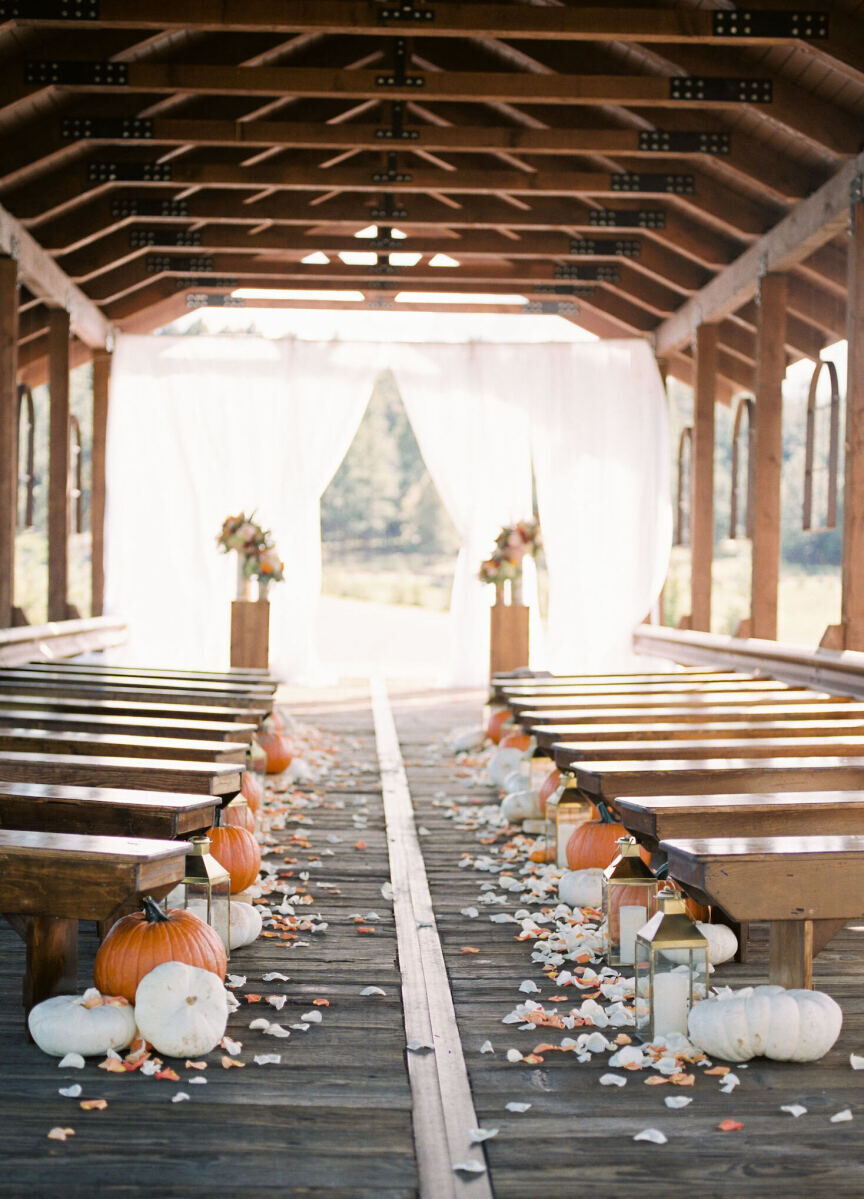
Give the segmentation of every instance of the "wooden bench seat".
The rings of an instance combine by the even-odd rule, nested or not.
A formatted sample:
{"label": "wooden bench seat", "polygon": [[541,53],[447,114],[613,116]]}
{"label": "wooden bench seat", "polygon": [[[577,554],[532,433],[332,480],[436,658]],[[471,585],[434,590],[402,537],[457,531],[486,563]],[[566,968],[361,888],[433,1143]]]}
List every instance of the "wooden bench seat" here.
{"label": "wooden bench seat", "polygon": [[115,789],[47,784],[0,782],[0,827],[8,829],[47,831],[127,837],[141,837],[167,840],[186,837],[205,832],[214,825],[220,801],[217,797],[126,789]]}
{"label": "wooden bench seat", "polygon": [[696,899],[721,906],[732,919],[742,923],[761,921],[770,923],[769,981],[785,987],[812,987],[812,957],[851,919],[864,914],[864,835],[838,836],[674,839],[661,841],[660,848],[667,856],[670,875]]}
{"label": "wooden bench seat", "polygon": [[750,692],[705,693],[701,692],[615,695],[605,694],[595,696],[569,697],[561,701],[536,699],[512,702],[510,706],[520,724],[524,714],[529,713],[534,721],[545,718],[557,722],[571,722],[582,719],[583,715],[615,710],[634,709],[651,710],[667,708],[695,711],[712,707],[721,708],[772,705],[815,705],[823,702],[834,705],[844,702],[840,697],[802,689],[777,692]]}
{"label": "wooden bench seat", "polygon": [[711,705],[707,707],[689,704],[618,708],[603,708],[597,711],[587,710],[574,713],[568,718],[566,713],[526,710],[520,714],[520,725],[535,735],[540,745],[547,746],[557,741],[567,741],[581,736],[595,726],[628,724],[633,727],[643,726],[672,728],[678,726],[728,725],[745,722],[751,726],[763,722],[784,721],[860,720],[864,724],[864,703],[841,701],[834,704],[817,701],[810,705],[798,702],[758,705]]}
{"label": "wooden bench seat", "polygon": [[751,679],[742,677],[717,681],[681,680],[651,684],[645,683],[607,685],[591,683],[541,688],[519,687],[506,689],[504,697],[507,704],[512,707],[517,704],[523,707],[534,699],[538,708],[555,704],[564,705],[569,698],[579,701],[592,696],[626,697],[631,695],[655,697],[696,694],[708,696],[738,693],[745,695],[758,693],[781,694],[791,689],[789,684],[775,680],[763,679]]}
{"label": "wooden bench seat", "polygon": [[[151,686],[132,685],[128,683],[77,679],[66,679],[46,676],[37,678],[24,672],[3,671],[0,675],[0,697],[8,695],[34,695],[40,697],[50,696],[102,700],[115,700],[157,703],[174,703],[186,706],[202,706],[213,705],[266,713],[272,710],[273,703],[272,694],[254,694],[242,689],[231,691],[224,689],[192,689],[155,683]],[[1,703],[5,703],[5,698],[0,698]]]}
{"label": "wooden bench seat", "polygon": [[253,723],[185,720],[181,721],[151,716],[126,716],[77,713],[60,713],[39,709],[17,709],[0,707],[0,728],[33,728],[58,731],[172,738],[187,740],[207,740],[249,743],[258,726]]}
{"label": "wooden bench seat", "polygon": [[22,991],[25,1010],[51,995],[78,992],[77,965],[78,920],[107,922],[145,893],[161,899],[184,877],[188,842],[111,837],[35,831],[0,829],[0,909],[26,942],[27,962]]}
{"label": "wooden bench seat", "polygon": [[60,714],[105,715],[131,718],[141,716],[169,720],[205,720],[210,723],[234,724],[254,724],[257,729],[267,713],[251,708],[234,708],[215,705],[191,705],[181,701],[166,701],[158,702],[133,699],[108,699],[95,696],[76,697],[34,692],[26,694],[5,692],[0,695],[0,706],[5,710],[48,711]]}
{"label": "wooden bench seat", "polygon": [[760,739],[793,737],[797,739],[864,736],[864,716],[853,719],[816,719],[761,721],[750,721],[742,717],[737,720],[706,722],[696,716],[692,721],[623,723],[539,726],[535,734],[538,745],[545,748],[556,743],[572,743],[580,747],[585,742],[638,741],[650,736],[662,741],[687,741],[695,738],[712,742],[736,738]]}
{"label": "wooden bench seat", "polygon": [[653,853],[658,852],[660,841],[696,838],[834,835],[864,835],[864,791],[819,791],[647,796],[618,796],[615,802],[617,813],[625,828]]}
{"label": "wooden bench seat", "polygon": [[0,779],[9,782],[28,782],[123,788],[223,796],[228,800],[239,792],[242,779],[242,768],[237,765],[152,759],[45,754],[0,751]]}
{"label": "wooden bench seat", "polygon": [[216,672],[153,668],[92,662],[75,662],[63,660],[57,660],[49,663],[43,662],[27,663],[14,668],[38,673],[62,673],[80,677],[109,675],[123,677],[164,680],[173,683],[183,679],[191,682],[226,683],[231,685],[250,686],[275,691],[279,685],[278,681],[272,678],[266,670],[248,670],[237,668],[221,672]]}
{"label": "wooden bench seat", "polygon": [[592,739],[557,744],[554,750],[556,763],[562,769],[579,760],[605,761],[627,759],[631,760],[745,758],[767,758],[832,756],[837,757],[864,754],[864,741],[860,735],[848,737],[824,735],[820,737],[743,737],[728,736],[717,740],[698,738],[668,740],[658,739],[596,741]]}
{"label": "wooden bench seat", "polygon": [[708,682],[750,678],[733,671],[693,670],[667,672],[651,672],[629,675],[545,675],[519,677],[495,676],[490,683],[492,702],[505,702],[508,694],[519,694],[521,690],[535,690],[540,694],[548,688],[558,689],[563,686],[592,683],[598,685],[636,684],[661,685],[665,682],[700,681]]}
{"label": "wooden bench seat", "polygon": [[164,737],[61,731],[45,729],[8,728],[0,727],[0,754],[9,751],[51,754],[81,754],[93,756],[172,759],[244,765],[248,746],[244,743],[209,740],[187,740]]}
{"label": "wooden bench seat", "polygon": [[243,696],[272,698],[274,687],[259,684],[240,683],[224,681],[197,680],[190,678],[169,679],[159,674],[147,677],[104,669],[91,673],[70,668],[61,662],[48,667],[30,666],[0,668],[0,680],[92,686],[111,688],[115,686],[144,691],[166,688],[210,695]]}
{"label": "wooden bench seat", "polygon": [[864,756],[856,757],[756,758],[746,759],[713,759],[701,760],[667,759],[656,761],[623,760],[606,762],[579,761],[564,767],[576,782],[579,790],[592,801],[601,800],[614,806],[618,796],[637,795],[675,795],[762,793],[771,791],[864,790]]}

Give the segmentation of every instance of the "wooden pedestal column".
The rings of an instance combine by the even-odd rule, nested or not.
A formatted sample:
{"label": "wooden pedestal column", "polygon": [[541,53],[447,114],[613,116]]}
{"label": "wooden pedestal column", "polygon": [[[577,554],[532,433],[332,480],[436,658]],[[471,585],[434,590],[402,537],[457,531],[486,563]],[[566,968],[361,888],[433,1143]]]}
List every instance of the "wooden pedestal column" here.
{"label": "wooden pedestal column", "polygon": [[92,537],[91,560],[91,616],[103,615],[104,587],[104,530],[106,487],[106,445],[110,376],[112,356],[107,350],[96,350],[93,355],[93,408],[91,518]]}
{"label": "wooden pedestal column", "polygon": [[518,604],[496,604],[490,608],[490,675],[529,667],[529,607]]}
{"label": "wooden pedestal column", "polygon": [[67,310],[51,309],[49,313],[49,380],[50,402],[48,516],[48,620],[52,622],[66,620],[68,616],[69,473],[69,353],[70,319]]}
{"label": "wooden pedestal column", "polygon": [[18,288],[17,262],[9,257],[0,256],[0,628],[11,627],[14,601],[14,571],[17,498],[17,387]]}
{"label": "wooden pedestal column", "polygon": [[702,324],[696,329],[695,346],[695,378],[693,432],[691,460],[691,510],[690,531],[691,553],[691,608],[689,629],[710,631],[714,524],[714,469],[715,407],[718,349],[718,325]]}
{"label": "wooden pedestal column", "polygon": [[864,649],[864,379],[861,374],[864,369],[864,201],[859,197],[852,207],[852,235],[849,247],[847,331],[848,346],[843,543],[842,648],[859,651]]}
{"label": "wooden pedestal column", "polygon": [[256,601],[239,599],[232,601],[231,620],[230,667],[256,668],[269,669],[269,603],[266,599]]}
{"label": "wooden pedestal column", "polygon": [[753,496],[752,597],[750,636],[776,641],[780,550],[780,517],[782,442],[782,382],[785,374],[786,278],[780,275],[766,275],[760,281],[759,322],[757,332],[756,392],[754,435]]}

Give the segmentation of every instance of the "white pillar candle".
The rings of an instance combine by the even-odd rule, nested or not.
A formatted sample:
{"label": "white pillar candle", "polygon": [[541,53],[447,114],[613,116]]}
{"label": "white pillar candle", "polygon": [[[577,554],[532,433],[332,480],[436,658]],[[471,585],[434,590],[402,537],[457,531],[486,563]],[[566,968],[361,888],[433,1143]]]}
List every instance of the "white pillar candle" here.
{"label": "white pillar candle", "polygon": [[622,905],[619,909],[619,959],[621,964],[633,964],[635,960],[635,942],[636,934],[647,921],[648,911],[646,906],[638,905]]}
{"label": "white pillar candle", "polygon": [[682,973],[662,973],[655,975],[653,995],[654,1026],[653,1031],[654,1036],[678,1033],[686,1036],[689,998],[689,977]]}

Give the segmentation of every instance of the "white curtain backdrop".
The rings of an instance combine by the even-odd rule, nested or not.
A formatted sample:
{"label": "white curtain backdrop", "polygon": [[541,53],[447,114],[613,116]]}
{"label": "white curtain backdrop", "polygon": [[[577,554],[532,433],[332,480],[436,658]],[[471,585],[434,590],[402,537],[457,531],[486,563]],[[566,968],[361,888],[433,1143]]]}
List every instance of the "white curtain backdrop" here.
{"label": "white curtain backdrop", "polygon": [[[422,454],[439,494],[462,539],[452,588],[450,618],[450,656],[445,677],[452,685],[480,685],[489,678],[489,608],[494,589],[476,579],[481,561],[490,554],[500,526],[531,515],[531,470],[529,417],[519,402],[519,388],[514,386],[514,373],[521,376],[520,347],[502,345],[418,344],[391,345],[387,355]],[[536,609],[536,584],[526,598]]]}
{"label": "white curtain backdrop", "polygon": [[539,508],[550,578],[547,657],[557,672],[626,670],[634,661],[630,640],[631,629],[647,615],[664,581],[671,542],[671,505],[669,485],[669,436],[665,391],[651,351],[646,342],[632,340],[549,346],[536,364],[535,384],[526,403],[531,415],[532,445]]}
{"label": "white curtain backdrop", "polygon": [[[288,583],[271,589],[271,664],[285,679],[316,679],[316,602],[321,584],[319,499],[353,440],[379,370],[391,367],[432,479],[463,540],[453,584],[448,682],[475,686],[487,678],[490,589],[474,577],[502,524],[530,515],[532,451],[550,576],[549,665],[560,670],[616,669],[629,659],[630,631],[649,609],[664,578],[671,529],[665,396],[650,350],[645,342],[474,344],[275,341],[251,337],[139,337],[119,336],[114,358],[107,461],[106,610],[128,618],[132,636],[122,655],[129,662],[217,668],[226,666],[236,557],[217,553],[214,541],[226,515],[251,508],[273,532],[286,563]],[[532,662],[543,665],[538,622],[532,624]],[[525,596],[537,612],[534,573],[528,565]]]}
{"label": "white curtain backdrop", "polygon": [[319,498],[348,448],[364,412],[378,368],[379,347],[269,340],[247,337],[143,337],[119,336],[114,356],[107,455],[106,610],[128,618],[132,634],[121,655],[128,662],[218,668],[228,665],[231,599],[235,589],[236,556],[217,553],[215,539],[227,514],[254,509],[260,522],[271,528],[286,564],[287,583],[271,588],[271,664],[285,678],[306,679],[316,677],[316,603],[320,585]]}

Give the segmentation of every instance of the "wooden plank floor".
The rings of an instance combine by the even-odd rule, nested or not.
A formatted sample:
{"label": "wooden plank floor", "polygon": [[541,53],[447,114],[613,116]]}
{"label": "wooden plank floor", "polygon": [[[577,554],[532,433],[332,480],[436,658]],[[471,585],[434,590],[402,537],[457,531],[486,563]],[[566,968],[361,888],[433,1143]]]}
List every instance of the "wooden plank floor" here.
{"label": "wooden plank floor", "polygon": [[[314,902],[294,907],[298,917],[319,916],[327,931],[299,935],[304,944],[267,939],[234,954],[229,970],[247,980],[235,990],[242,1003],[228,1023],[243,1069],[222,1069],[221,1050],[207,1056],[206,1086],[176,1062],[179,1082],[101,1072],[92,1058],[83,1071],[65,1070],[23,1040],[18,990],[24,951],[12,932],[0,921],[0,1195],[12,1197],[198,1197],[227,1193],[335,1199],[400,1199],[418,1194],[392,905],[380,890],[388,880],[387,848],[367,689],[360,686],[330,696],[293,692],[286,698],[298,718],[318,725],[337,752],[326,781],[296,789],[294,817],[275,830],[267,862],[282,873],[281,884],[306,887]],[[496,875],[459,865],[465,854],[495,856],[487,827],[465,828],[465,817],[490,800],[491,792],[455,768],[445,734],[478,721],[482,696],[404,689],[391,695],[479,1126],[499,1132],[483,1145],[496,1199],[532,1199],[585,1192],[610,1199],[627,1187],[658,1199],[677,1186],[706,1198],[864,1195],[864,1073],[850,1070],[849,1052],[864,1054],[864,920],[852,924],[816,961],[817,984],[840,1001],[846,1022],[838,1044],[820,1064],[799,1066],[758,1061],[734,1068],[741,1084],[729,1095],[720,1094],[718,1078],[697,1076],[690,1107],[672,1112],[663,1105],[670,1086],[645,1087],[645,1073],[631,1073],[624,1088],[599,1086],[599,1078],[610,1070],[606,1053],[580,1065],[570,1053],[544,1053],[542,1063],[507,1062],[508,1048],[528,1054],[538,1042],[559,1042],[565,1034],[549,1028],[528,1032],[501,1021],[522,1001],[560,994],[531,959],[532,943],[514,940],[515,924],[491,922],[490,915],[538,907],[494,885],[495,902],[486,904],[483,889]],[[756,928],[751,962],[721,967],[714,979],[736,985],[764,980],[767,946]],[[248,1029],[261,1016],[288,1027],[316,1009],[322,1022],[281,1040]],[[83,1099],[105,1097],[108,1110],[88,1113],[57,1091],[79,1082]],[[81,987],[89,981],[96,936],[82,931]],[[633,1142],[633,1134],[646,1127],[660,1128],[670,1139],[662,1146]],[[282,1011],[243,998],[250,993],[287,996]],[[75,1136],[63,1143],[46,1139],[52,1126],[75,1127]],[[716,1124],[729,1116],[742,1122],[741,1131],[722,1134]],[[281,1053],[280,1065],[255,1065],[254,1055]],[[795,1102],[809,1110],[797,1120],[779,1109]],[[849,1107],[853,1121],[832,1125],[830,1116]],[[531,979],[541,992],[527,997],[518,988]],[[262,980],[272,970],[290,976],[288,982]],[[507,1102],[531,1104],[523,1114],[507,1111]],[[567,1011],[579,999],[569,990],[567,1003],[549,1005]],[[386,995],[360,996],[366,986],[382,987]],[[496,1052],[479,1052],[488,1039]],[[190,1100],[171,1103],[181,1090]]]}
{"label": "wooden plank floor", "polygon": [[[719,1093],[719,1078],[698,1076],[690,1094],[694,1102],[674,1112],[663,1105],[671,1086],[644,1086],[647,1071],[630,1073],[626,1087],[599,1086],[599,1078],[610,1070],[606,1053],[580,1065],[570,1053],[547,1053],[540,1064],[507,1063],[508,1047],[527,1055],[539,1042],[560,1042],[563,1034],[547,1028],[530,1032],[500,1023],[526,995],[519,992],[520,982],[531,979],[541,990],[529,998],[542,1002],[560,992],[530,960],[532,943],[514,941],[515,925],[489,922],[490,914],[537,907],[496,888],[503,902],[485,906],[481,887],[496,875],[459,867],[460,854],[494,854],[494,846],[477,844],[490,830],[463,831],[449,813],[455,798],[461,806],[489,802],[489,789],[466,786],[467,779],[458,777],[441,739],[456,726],[477,724],[478,705],[444,705],[394,697],[393,706],[418,822],[428,830],[423,847],[479,1120],[483,1127],[500,1129],[485,1145],[496,1199],[529,1199],[541,1195],[592,1194],[610,1198],[629,1186],[636,1193],[660,1198],[675,1188],[708,1197],[864,1195],[864,1073],[850,1069],[849,1053],[864,1053],[864,920],[855,922],[815,959],[816,986],[834,996],[844,1009],[844,1027],[837,1045],[821,1063],[797,1065],[759,1060],[733,1068],[742,1082],[729,1096]],[[762,928],[756,927],[750,963],[720,966],[713,981],[737,986],[767,981],[767,942]],[[634,1134],[650,1126],[662,1130],[669,1139],[664,1146],[632,1141]],[[716,1126],[730,1116],[744,1125],[739,1132],[721,1133]],[[794,1103],[808,1108],[807,1114],[796,1119],[779,1109]],[[830,1124],[830,1116],[848,1107],[853,1121]],[[532,1104],[523,1115],[506,1111],[509,1101]],[[578,999],[546,1006],[566,1012]],[[460,914],[466,907],[480,910],[473,921]],[[488,1039],[495,1054],[479,1052]],[[465,946],[480,949],[478,954],[462,953]]]}

